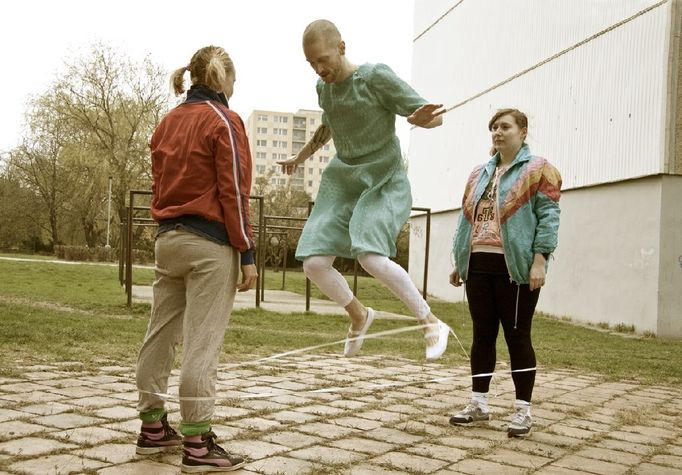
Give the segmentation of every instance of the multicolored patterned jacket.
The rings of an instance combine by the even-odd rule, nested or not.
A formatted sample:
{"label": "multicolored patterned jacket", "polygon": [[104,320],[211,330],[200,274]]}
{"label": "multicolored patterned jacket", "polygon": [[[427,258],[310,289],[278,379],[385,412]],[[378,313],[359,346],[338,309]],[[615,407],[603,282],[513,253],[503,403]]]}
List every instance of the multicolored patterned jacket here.
{"label": "multicolored patterned jacket", "polygon": [[[529,273],[535,253],[551,254],[557,247],[560,209],[559,204],[561,184],[561,177],[557,169],[550,164],[546,159],[531,155],[528,145],[524,144],[508,169],[500,178],[497,200],[499,220],[505,258],[511,279],[518,284],[529,283]],[[476,207],[493,175],[499,159],[499,153],[492,157],[488,163],[474,169],[468,179],[462,202],[462,209],[459,217],[457,230],[453,243],[453,254],[461,279],[466,281],[471,250],[471,233]]]}

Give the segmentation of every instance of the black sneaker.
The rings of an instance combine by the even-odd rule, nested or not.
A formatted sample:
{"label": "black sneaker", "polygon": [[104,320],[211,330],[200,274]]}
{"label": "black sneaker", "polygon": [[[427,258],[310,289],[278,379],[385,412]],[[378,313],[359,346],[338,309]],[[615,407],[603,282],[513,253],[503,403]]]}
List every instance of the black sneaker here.
{"label": "black sneaker", "polygon": [[185,439],[183,442],[183,456],[181,468],[181,472],[186,473],[221,472],[226,472],[236,470],[245,465],[245,460],[238,456],[230,454],[220,446],[215,443],[216,434],[210,431],[201,435],[202,442],[190,442]]}
{"label": "black sneaker", "polygon": [[147,455],[172,450],[180,446],[182,438],[169,424],[167,420],[167,414],[164,414],[160,421],[162,426],[158,428],[154,428],[142,427],[137,442],[136,453],[140,455]]}

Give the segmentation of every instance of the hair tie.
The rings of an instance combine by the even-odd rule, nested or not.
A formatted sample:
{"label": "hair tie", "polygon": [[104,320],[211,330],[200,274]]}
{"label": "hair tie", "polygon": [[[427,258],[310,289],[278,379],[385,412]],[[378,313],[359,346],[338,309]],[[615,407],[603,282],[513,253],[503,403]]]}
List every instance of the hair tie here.
{"label": "hair tie", "polygon": [[190,66],[191,65],[187,65],[186,67],[185,65],[185,70],[187,71],[191,71]]}

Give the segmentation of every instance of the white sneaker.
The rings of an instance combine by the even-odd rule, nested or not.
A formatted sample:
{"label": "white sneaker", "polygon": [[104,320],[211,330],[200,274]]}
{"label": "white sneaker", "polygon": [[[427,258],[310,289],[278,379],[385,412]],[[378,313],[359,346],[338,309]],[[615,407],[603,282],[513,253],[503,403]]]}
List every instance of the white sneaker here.
{"label": "white sneaker", "polygon": [[436,360],[442,356],[446,349],[449,335],[451,331],[450,327],[439,319],[436,324],[431,324],[431,330],[424,335],[425,340],[426,339],[437,336],[438,340],[432,345],[426,347],[426,360],[431,361]]}
{"label": "white sneaker", "polygon": [[528,407],[520,407],[515,409],[515,413],[512,415],[511,420],[508,426],[508,432],[507,430],[508,437],[519,437],[527,435],[531,431],[532,425],[532,419]]}
{"label": "white sneaker", "polygon": [[344,357],[350,357],[356,355],[360,350],[364,341],[364,335],[366,334],[374,319],[375,313],[372,308],[367,307],[367,315],[366,320],[362,328],[358,331],[354,331],[350,327],[348,333],[344,348]]}
{"label": "white sneaker", "polygon": [[464,409],[453,416],[449,420],[450,424],[457,425],[463,425],[481,421],[488,421],[490,418],[489,412],[484,412],[478,403],[472,400]]}

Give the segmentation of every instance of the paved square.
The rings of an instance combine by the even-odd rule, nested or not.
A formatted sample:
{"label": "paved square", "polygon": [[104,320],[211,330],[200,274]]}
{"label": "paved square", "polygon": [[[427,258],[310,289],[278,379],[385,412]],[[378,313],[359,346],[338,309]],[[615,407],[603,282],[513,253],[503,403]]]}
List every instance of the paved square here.
{"label": "paved square", "polygon": [[[234,474],[464,474],[487,473],[522,474],[619,473],[682,474],[682,392],[679,388],[641,385],[631,381],[607,381],[598,375],[565,370],[539,372],[535,393],[533,433],[525,439],[507,439],[505,429],[513,403],[513,386],[508,376],[495,378],[491,392],[499,395],[491,401],[492,421],[472,427],[450,427],[448,417],[467,402],[470,385],[467,367],[449,368],[439,364],[373,356],[345,359],[335,355],[300,355],[254,365],[220,365],[218,393],[226,397],[216,402],[215,430],[225,448],[248,458],[248,465]],[[179,473],[180,452],[146,457],[136,456],[134,445],[139,424],[136,419],[133,368],[107,366],[96,371],[64,372],[55,364],[19,368],[20,378],[3,378],[0,387],[0,474],[84,473],[110,475]],[[178,404],[169,400],[169,421],[178,425]],[[177,375],[175,371],[169,392],[177,395]],[[58,395],[57,399],[29,394]]]}

